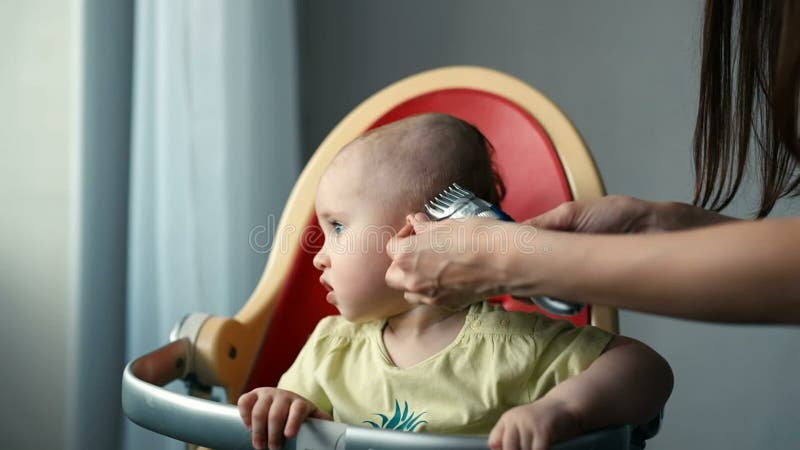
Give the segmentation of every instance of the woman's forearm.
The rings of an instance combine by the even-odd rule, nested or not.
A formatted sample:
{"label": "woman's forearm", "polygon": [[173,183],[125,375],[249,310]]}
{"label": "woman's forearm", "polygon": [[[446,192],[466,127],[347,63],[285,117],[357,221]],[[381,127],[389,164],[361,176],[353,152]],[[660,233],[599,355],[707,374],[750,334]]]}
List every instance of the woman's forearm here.
{"label": "woman's forearm", "polygon": [[534,294],[543,294],[566,299],[692,319],[727,322],[775,322],[800,323],[800,218],[756,221],[739,221],[685,231],[639,235],[596,235],[540,231],[535,239],[549,252],[512,253],[508,262],[513,280],[508,283]]}
{"label": "woman's forearm", "polygon": [[642,221],[646,222],[640,228],[644,232],[663,231],[674,231],[685,230],[739,221],[740,219],[728,216],[701,208],[690,204],[678,202],[648,202],[644,201],[646,208],[649,212]]}

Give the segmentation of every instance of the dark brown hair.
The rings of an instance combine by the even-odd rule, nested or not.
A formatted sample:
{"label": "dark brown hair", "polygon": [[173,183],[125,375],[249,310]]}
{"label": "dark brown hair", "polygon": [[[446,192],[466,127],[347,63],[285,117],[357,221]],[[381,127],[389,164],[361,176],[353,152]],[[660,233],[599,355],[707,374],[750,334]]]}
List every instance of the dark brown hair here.
{"label": "dark brown hair", "polygon": [[471,167],[463,168],[460,179],[456,181],[461,183],[465,187],[472,189],[477,196],[499,206],[506,194],[506,188],[495,161],[495,150],[490,141],[473,125],[459,119],[455,119],[466,129],[467,141],[477,148],[476,157]]}
{"label": "dark brown hair", "polygon": [[747,167],[751,141],[755,141],[760,164],[762,196],[757,218],[766,217],[780,197],[800,195],[800,135],[798,131],[798,105],[800,95],[800,2],[792,0],[706,0],[699,105],[694,142],[694,160],[696,179],[694,203],[718,211],[727,206],[737,193]]}

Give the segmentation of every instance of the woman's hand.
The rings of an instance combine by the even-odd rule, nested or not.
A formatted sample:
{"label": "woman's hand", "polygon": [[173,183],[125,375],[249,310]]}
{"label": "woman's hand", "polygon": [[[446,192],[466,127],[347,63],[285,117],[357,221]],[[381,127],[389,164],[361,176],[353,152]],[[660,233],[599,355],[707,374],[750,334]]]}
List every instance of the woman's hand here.
{"label": "woman's hand", "polygon": [[622,233],[643,233],[686,229],[711,225],[736,219],[684,203],[670,202],[652,202],[626,196],[611,195],[593,199],[566,202],[551,210],[524,222],[529,225],[546,229],[580,232],[617,234]]}
{"label": "woman's hand", "polygon": [[303,397],[290,391],[269,387],[255,389],[241,396],[238,401],[238,408],[244,424],[252,434],[252,444],[255,449],[263,449],[266,443],[270,449],[281,448],[284,437],[291,438],[297,435],[301,423],[309,416],[329,420],[333,420],[331,416],[321,410],[311,402]]}
{"label": "woman's hand", "polygon": [[514,407],[503,414],[491,432],[488,441],[489,447],[493,450],[547,450],[554,444],[579,435],[583,433],[578,420],[566,407],[564,403],[556,401],[552,401],[546,397],[529,404]]}
{"label": "woman's hand", "polygon": [[422,213],[407,217],[408,223],[387,245],[387,252],[393,261],[386,273],[386,282],[392,287],[403,290],[408,301],[416,303],[425,303],[456,310],[487,297],[511,291],[510,271],[506,269],[506,256],[522,249],[534,250],[535,229],[524,225],[477,217],[436,222],[432,222]]}

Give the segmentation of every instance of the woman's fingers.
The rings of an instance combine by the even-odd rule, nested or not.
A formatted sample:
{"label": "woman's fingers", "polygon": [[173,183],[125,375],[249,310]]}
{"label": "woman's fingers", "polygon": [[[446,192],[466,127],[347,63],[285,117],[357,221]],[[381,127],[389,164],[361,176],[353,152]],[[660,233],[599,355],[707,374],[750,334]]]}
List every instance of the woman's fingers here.
{"label": "woman's fingers", "polygon": [[405,289],[404,283],[405,281],[405,273],[403,269],[399,267],[399,265],[394,262],[389,266],[385,275],[385,280],[388,285],[396,289]]}
{"label": "woman's fingers", "polygon": [[390,239],[387,241],[385,249],[388,256],[393,260],[402,254],[411,251],[415,248],[416,242],[413,235],[414,231],[413,225],[407,223]]}
{"label": "woman's fingers", "polygon": [[[685,228],[689,224],[680,224],[674,223],[679,215],[674,206],[671,211],[665,211],[664,206],[658,207],[659,203],[646,201],[623,195],[609,195],[604,197],[566,202],[553,209],[533,218],[526,220],[525,224],[544,229],[592,233],[634,233],[654,231],[660,231],[664,226],[664,222],[675,228]],[[729,219],[718,214],[714,217],[704,214],[705,220],[713,220],[717,221]],[[704,219],[696,218],[695,222],[702,222]],[[686,209],[678,207],[677,210],[683,211]],[[704,211],[699,208],[692,211]]]}
{"label": "woman's fingers", "polygon": [[397,233],[394,237],[400,239],[405,238],[413,234],[414,230],[414,226],[410,223],[406,223]]}
{"label": "woman's fingers", "polygon": [[428,231],[432,222],[426,214],[419,212],[409,216],[409,223],[413,226],[415,233],[419,234]]}
{"label": "woman's fingers", "polygon": [[400,239],[405,238],[409,236],[427,231],[430,220],[424,213],[418,213],[414,214],[410,214],[406,216],[406,224],[396,233],[395,238]]}
{"label": "woman's fingers", "polygon": [[580,209],[580,205],[575,202],[565,202],[557,207],[535,217],[529,219],[523,222],[524,224],[539,228],[546,229],[568,231],[575,230],[577,219]]}
{"label": "woman's fingers", "polygon": [[430,297],[425,295],[412,292],[405,292],[404,297],[409,303],[420,304],[433,304],[437,301],[434,297]]}
{"label": "woman's fingers", "polygon": [[[419,294],[427,292],[432,288],[435,280],[428,280],[427,271],[418,264],[424,261],[430,262],[431,257],[441,257],[441,255],[431,255],[432,236],[429,232],[433,227],[438,226],[438,222],[430,222],[423,213],[406,216],[407,223],[386,245],[386,251],[392,262],[384,277],[388,285],[394,288]],[[436,295],[429,295],[430,298]]]}
{"label": "woman's fingers", "polygon": [[[493,269],[485,255],[492,253],[492,245],[513,245],[516,229],[492,219],[475,217],[464,220],[458,219],[436,222],[431,221],[420,212],[407,218],[408,223],[401,231],[387,243],[387,253],[392,261],[385,275],[385,281],[391,287],[406,292],[406,300],[415,303],[424,303],[440,306],[463,307],[453,295],[460,296],[465,293],[486,292],[498,290],[491,285],[493,273],[488,273],[484,268]],[[414,229],[414,235],[408,235],[409,223]]]}

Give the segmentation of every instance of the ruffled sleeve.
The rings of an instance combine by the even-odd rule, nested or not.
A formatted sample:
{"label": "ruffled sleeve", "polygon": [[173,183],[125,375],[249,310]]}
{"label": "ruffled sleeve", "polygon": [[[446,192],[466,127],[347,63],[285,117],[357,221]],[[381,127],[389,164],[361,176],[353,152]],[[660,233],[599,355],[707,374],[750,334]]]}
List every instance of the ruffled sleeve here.
{"label": "ruffled sleeve", "polygon": [[320,321],[291,366],[282,376],[277,387],[300,395],[311,401],[320,409],[331,415],[333,409],[330,399],[318,381],[315,375],[317,368],[321,366],[324,359],[329,355],[348,338],[347,333],[342,333],[346,328],[342,326],[343,319],[339,316],[329,316]]}
{"label": "ruffled sleeve", "polygon": [[533,334],[535,346],[534,363],[532,373],[530,377],[530,402],[538,399],[559,383],[587,369],[595,359],[599,357],[615,335],[593,326],[577,327],[568,322],[553,320],[543,316],[539,316],[534,326]]}

